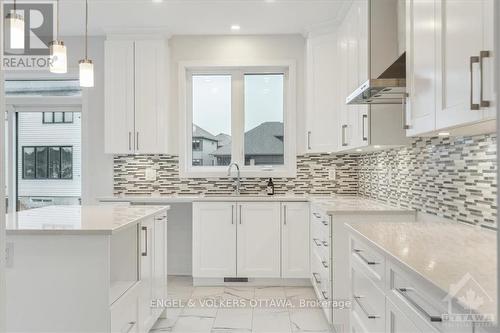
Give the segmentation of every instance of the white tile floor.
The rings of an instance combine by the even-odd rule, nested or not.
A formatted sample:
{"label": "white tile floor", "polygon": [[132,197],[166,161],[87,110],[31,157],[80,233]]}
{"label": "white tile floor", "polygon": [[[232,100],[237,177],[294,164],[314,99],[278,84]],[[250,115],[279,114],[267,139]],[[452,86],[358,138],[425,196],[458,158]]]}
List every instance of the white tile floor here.
{"label": "white tile floor", "polygon": [[[320,309],[316,308],[300,308],[300,299],[316,299],[313,289],[308,287],[193,287],[191,277],[169,277],[169,299],[173,301],[182,301],[182,305],[173,305],[167,309],[167,319],[161,319],[156,323],[151,332],[175,332],[188,333],[195,332],[218,333],[238,333],[242,332],[271,333],[285,333],[300,332],[317,333],[330,332],[330,328]],[[259,302],[258,306],[255,302]]]}

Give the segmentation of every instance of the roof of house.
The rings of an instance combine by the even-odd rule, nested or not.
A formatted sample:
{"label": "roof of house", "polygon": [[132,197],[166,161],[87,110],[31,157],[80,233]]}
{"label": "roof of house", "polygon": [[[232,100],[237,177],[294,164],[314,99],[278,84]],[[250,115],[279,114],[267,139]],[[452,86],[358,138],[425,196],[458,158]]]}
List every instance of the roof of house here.
{"label": "roof of house", "polygon": [[213,135],[204,129],[196,125],[193,125],[193,132],[192,137],[195,138],[201,138],[213,141],[218,141],[218,139]]}
{"label": "roof of house", "polygon": [[[265,122],[245,133],[244,140],[245,155],[282,155],[284,151],[283,136],[283,123],[279,122]],[[226,146],[221,147],[211,154],[217,156],[231,155],[231,144],[224,145]]]}
{"label": "roof of house", "polygon": [[224,146],[231,143],[232,139],[230,135],[223,133],[221,133],[216,136],[216,137],[218,141],[219,146]]}

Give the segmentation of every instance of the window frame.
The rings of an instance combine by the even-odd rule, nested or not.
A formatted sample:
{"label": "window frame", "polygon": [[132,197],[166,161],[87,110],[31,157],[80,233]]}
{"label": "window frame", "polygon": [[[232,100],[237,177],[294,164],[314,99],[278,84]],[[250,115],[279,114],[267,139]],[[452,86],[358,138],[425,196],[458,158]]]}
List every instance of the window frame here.
{"label": "window frame", "polygon": [[[239,164],[242,177],[296,177],[296,62],[292,60],[276,60],[263,63],[255,62],[244,63],[234,62],[226,62],[222,63],[189,61],[179,63],[179,88],[180,132],[179,173],[181,178],[204,178],[227,177],[227,166],[192,166],[192,93],[192,75],[231,75],[232,80],[231,103],[231,161]],[[284,74],[283,118],[284,124],[284,164],[269,166],[264,165],[252,166],[245,165],[244,148],[244,74]]]}
{"label": "window frame", "polygon": [[[62,180],[73,180],[74,176],[73,169],[74,171],[73,163],[74,165],[73,156],[73,146],[65,145],[52,145],[48,146],[44,145],[38,146],[29,145],[25,146],[22,146],[21,150],[22,158],[22,179],[31,181]],[[50,163],[49,152],[51,148],[59,148],[59,178],[50,178],[49,175]],[[37,148],[45,148],[47,157],[46,156],[47,164],[46,162],[47,172],[47,177],[41,178],[37,177]],[[35,171],[34,178],[26,178],[25,169],[25,157],[24,153],[26,148],[34,148],[34,169]],[[62,178],[62,152],[64,148],[70,148],[71,150],[72,161],[71,162],[71,178]]]}

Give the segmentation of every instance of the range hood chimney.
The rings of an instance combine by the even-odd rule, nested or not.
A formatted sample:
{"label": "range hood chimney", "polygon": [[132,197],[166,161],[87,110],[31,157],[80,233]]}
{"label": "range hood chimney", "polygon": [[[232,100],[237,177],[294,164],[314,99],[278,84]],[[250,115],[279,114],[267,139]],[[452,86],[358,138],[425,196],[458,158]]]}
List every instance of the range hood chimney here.
{"label": "range hood chimney", "polygon": [[[373,78],[369,79],[346,98],[346,104],[353,105],[374,105],[403,104],[406,97],[406,53],[402,53],[398,58],[397,53],[398,38],[397,34],[398,28],[397,23],[391,24],[386,16],[397,12],[397,0],[369,0],[370,14],[370,25],[369,40],[370,50],[369,57],[370,71]],[[378,73],[383,72],[377,77],[376,71],[378,66]]]}

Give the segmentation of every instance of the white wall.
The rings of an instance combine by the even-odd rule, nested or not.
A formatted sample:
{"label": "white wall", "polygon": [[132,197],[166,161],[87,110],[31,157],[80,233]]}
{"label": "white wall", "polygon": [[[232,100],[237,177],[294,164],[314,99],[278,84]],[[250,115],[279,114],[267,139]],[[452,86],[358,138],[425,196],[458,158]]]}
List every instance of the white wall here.
{"label": "white wall", "polygon": [[284,35],[256,36],[229,35],[225,36],[175,36],[170,39],[170,74],[171,78],[170,87],[170,107],[168,120],[169,124],[169,153],[179,155],[179,134],[178,127],[179,121],[178,96],[178,66],[181,61],[229,61],[236,62],[255,61],[264,62],[268,60],[295,60],[297,64],[297,130],[296,135],[298,153],[305,151],[305,105],[304,101],[305,81],[305,39],[300,35]]}
{"label": "white wall", "polygon": [[[113,156],[104,154],[104,41],[104,37],[91,37],[89,40],[89,58],[94,61],[94,76],[95,86],[92,88],[84,88],[84,100],[82,110],[82,204],[88,204],[97,203],[96,198],[104,196],[109,196],[113,194]],[[78,73],[78,60],[82,59],[84,55],[84,45],[82,37],[65,37],[62,38],[67,46],[68,54],[68,65],[74,73]]]}

